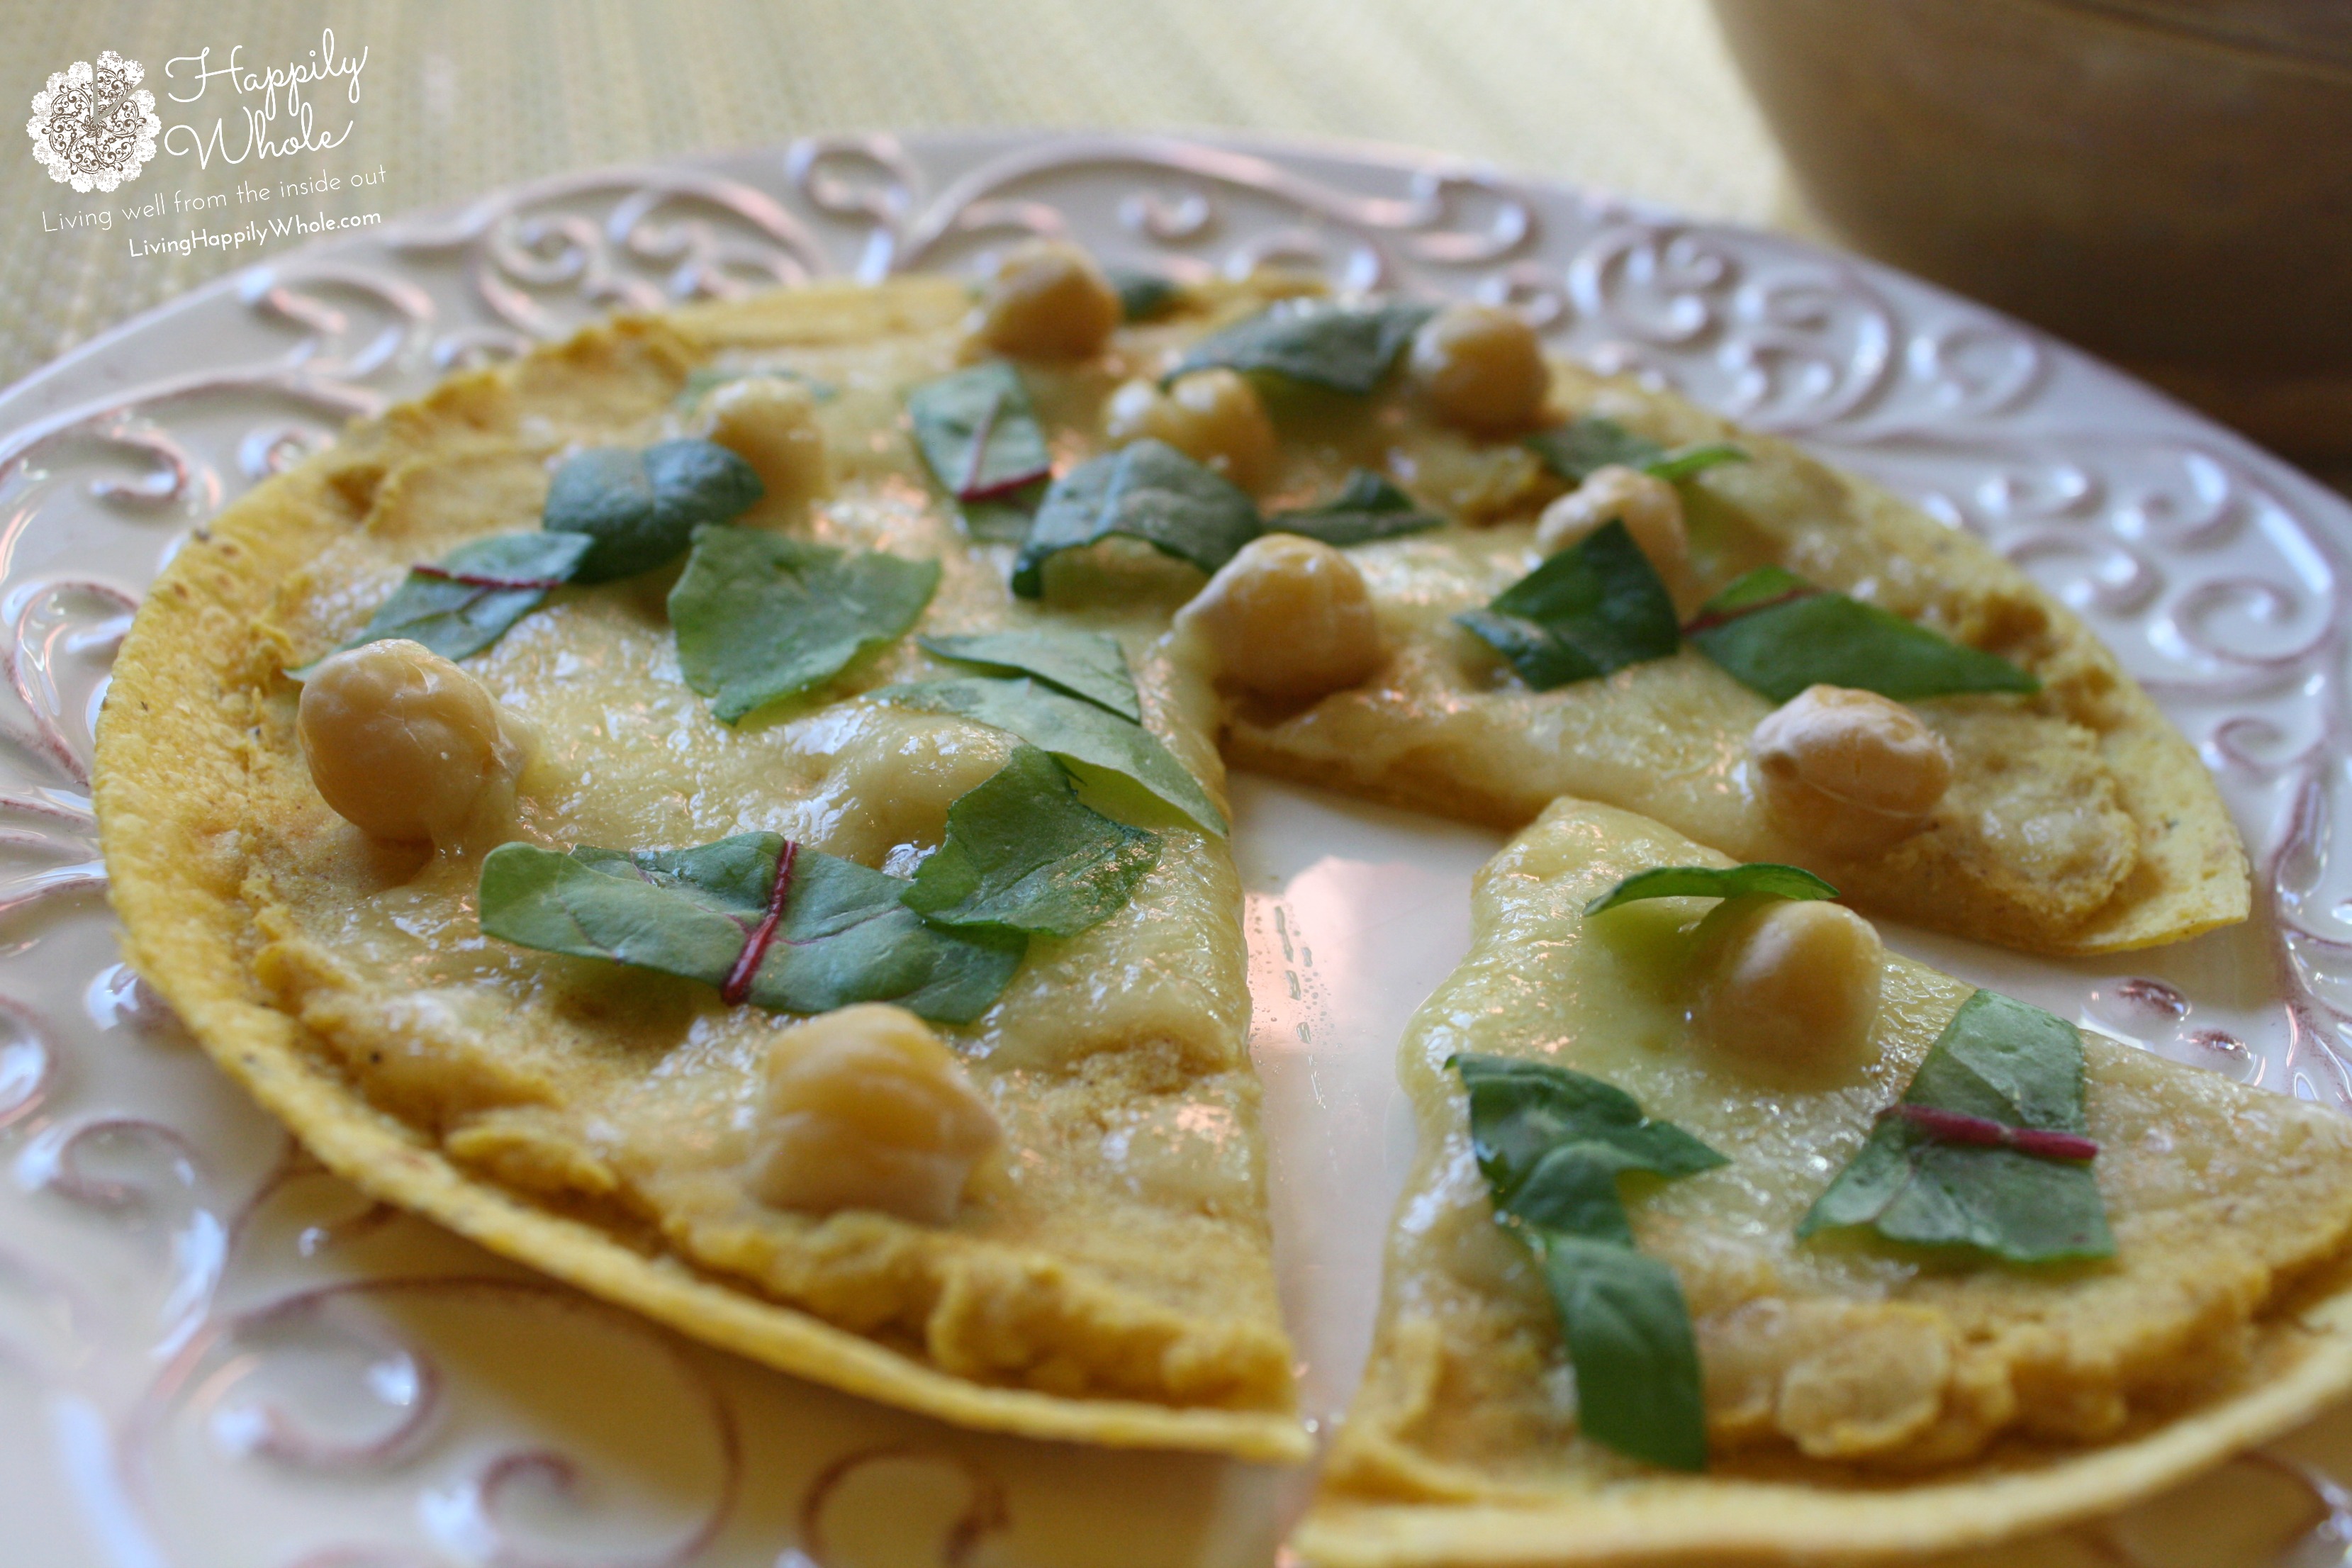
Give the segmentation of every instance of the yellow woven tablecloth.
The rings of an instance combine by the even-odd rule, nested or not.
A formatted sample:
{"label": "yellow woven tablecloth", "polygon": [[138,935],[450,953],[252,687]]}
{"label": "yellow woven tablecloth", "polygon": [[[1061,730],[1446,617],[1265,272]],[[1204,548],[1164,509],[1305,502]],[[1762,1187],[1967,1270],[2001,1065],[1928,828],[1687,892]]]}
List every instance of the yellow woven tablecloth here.
{"label": "yellow woven tablecloth", "polygon": [[[305,58],[331,25],[341,54],[368,50],[352,138],[319,164],[387,170],[380,204],[386,217],[549,173],[838,131],[975,125],[1234,128],[1406,142],[1661,200],[1702,216],[1767,221],[1778,205],[1780,163],[1699,0],[7,0],[0,8],[0,101],[27,105],[52,72],[110,49],[144,63],[160,100],[163,61],[210,47],[216,67],[240,44],[247,66]],[[80,196],[49,178],[22,142],[0,158],[0,202],[20,240],[0,250],[0,385],[14,381],[74,344],[214,275],[253,261],[254,252],[134,256],[123,224],[106,233],[47,227],[68,212],[127,198],[227,190],[257,171],[163,156],[113,198]],[[227,110],[223,84],[205,101],[161,105],[165,126]],[[320,91],[322,129],[349,118],[337,88]],[[272,164],[273,178],[312,160]]]}

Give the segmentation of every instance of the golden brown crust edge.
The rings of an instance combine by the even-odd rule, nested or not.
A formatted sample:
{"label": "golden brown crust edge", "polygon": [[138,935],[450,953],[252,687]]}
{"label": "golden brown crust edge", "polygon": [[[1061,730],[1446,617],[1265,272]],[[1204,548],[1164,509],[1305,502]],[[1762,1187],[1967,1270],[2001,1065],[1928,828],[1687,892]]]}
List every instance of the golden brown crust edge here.
{"label": "golden brown crust edge", "polygon": [[1657,1568],[1704,1563],[1713,1568],[1768,1563],[1844,1564],[1936,1556],[2000,1544],[2124,1508],[2305,1423],[2352,1389],[2352,1289],[2340,1289],[2296,1315],[2312,1340],[2294,1366],[2273,1382],[2150,1436],[2053,1468],[1941,1485],[1908,1485],[1882,1491],[1832,1494],[1769,1482],[1727,1482],[1719,1508],[1693,1509],[1689,1496],[1599,1496],[1567,1506],[1319,1501],[1294,1536],[1293,1546],[1317,1568]]}
{"label": "golden brown crust edge", "polygon": [[[333,451],[267,484],[226,511],[181,552],[156,583],[119,657],[98,732],[95,802],[126,958],[188,1024],[212,1056],[332,1172],[374,1197],[424,1214],[484,1247],[755,1361],[845,1392],[965,1426],[1107,1446],[1208,1451],[1273,1463],[1307,1458],[1310,1440],[1295,1418],[1281,1413],[1181,1408],[991,1387],[934,1370],[876,1342],[707,1277],[671,1258],[650,1258],[602,1227],[538,1207],[466,1173],[392,1117],[375,1110],[300,1046],[300,1026],[261,998],[241,945],[251,939],[235,833],[245,768],[239,675],[262,652],[249,631],[283,576],[316,554],[330,518],[351,515],[334,476],[362,469],[385,428],[464,437],[473,410],[507,395],[511,367],[458,376],[376,424],[355,424]],[[623,318],[583,333],[656,339],[667,325]]]}

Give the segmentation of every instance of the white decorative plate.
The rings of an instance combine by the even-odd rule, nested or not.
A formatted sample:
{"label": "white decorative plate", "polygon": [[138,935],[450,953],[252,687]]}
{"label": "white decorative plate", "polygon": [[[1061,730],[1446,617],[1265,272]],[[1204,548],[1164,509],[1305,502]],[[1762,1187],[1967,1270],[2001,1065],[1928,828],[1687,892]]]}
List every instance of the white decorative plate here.
{"label": "white decorative plate", "polygon": [[[1430,157],[1254,142],[1012,134],[813,140],[783,149],[549,180],[257,265],[102,338],[0,396],[0,1558],[11,1564],[270,1568],[1030,1565],[1266,1565],[1300,1497],[1300,1479],[1202,1458],[1097,1452],[965,1434],[846,1399],[692,1345],[362,1200],[291,1153],[285,1135],[228,1087],[119,963],[88,808],[89,735],[110,653],[152,574],[226,500],[447,369],[559,334],[592,314],[836,273],[964,268],[1021,231],[1066,230],[1108,258],[1205,275],[1280,259],[1354,287],[1402,287],[1510,301],[1580,357],[1644,374],[1878,479],[1990,541],[2079,607],[2205,751],[2256,854],[2256,918],[2239,930],[2112,962],[2050,963],[1901,931],[1895,944],[2180,1060],[2352,1108],[2352,860],[2336,815],[2348,752],[2343,665],[2352,508],[2289,468],[2084,356],[1896,273],[1784,240]],[[1404,1019],[1466,944],[1466,881],[1494,837],[1244,778],[1235,790],[1285,1285],[1313,1415],[1341,1408],[1367,1342],[1387,1209],[1409,1148],[1389,1066]],[[2049,1563],[2343,1562],[2352,1529],[2330,1474],[2352,1475],[2352,1417],[2332,1419],[2150,1508],[2046,1544]]]}

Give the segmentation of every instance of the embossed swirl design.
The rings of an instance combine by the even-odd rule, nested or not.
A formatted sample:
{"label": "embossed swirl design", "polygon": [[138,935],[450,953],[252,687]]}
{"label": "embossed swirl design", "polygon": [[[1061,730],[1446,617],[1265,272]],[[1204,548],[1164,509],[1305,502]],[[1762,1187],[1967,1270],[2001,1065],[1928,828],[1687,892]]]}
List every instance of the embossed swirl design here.
{"label": "embossed swirl design", "polygon": [[[606,309],[645,309],[823,276],[971,265],[1012,237],[1069,232],[1181,275],[1237,274],[1265,264],[1314,268],[1343,289],[1432,288],[1513,304],[1570,353],[1661,384],[1878,478],[2004,552],[2088,615],[2204,747],[2262,844],[2259,880],[2284,1027],[2275,1050],[2210,1025],[2191,991],[2145,976],[2100,983],[2086,1015],[2238,1075],[2352,1107],[2352,900],[2336,803],[2352,722],[2345,709],[2346,557],[2318,491],[2249,449],[2124,393],[2120,428],[2061,428],[2049,414],[2062,389],[2099,374],[2021,327],[1778,237],[1687,223],[1634,204],[1533,188],[1477,166],[1262,153],[1161,137],[1028,138],[982,150],[868,136],[806,140],[774,157],[562,176],[250,271],[189,303],[244,346],[187,371],[47,410],[0,437],[0,656],[16,714],[0,721],[0,913],[9,951],[87,954],[102,877],[89,794],[89,728],[138,584],[47,565],[76,529],[106,525],[155,557],[230,498],[447,370],[515,353]],[[62,1450],[100,1454],[81,1489],[120,1501],[127,1531],[157,1563],[173,1561],[171,1514],[198,1477],[225,1466],[410,1495],[424,1535],[352,1539],[324,1524],[274,1558],[291,1568],[372,1568],[448,1562],[651,1565],[714,1561],[750,1483],[730,1397],[698,1352],[551,1286],[499,1272],[397,1272],[374,1251],[404,1221],[354,1201],[295,1153],[237,1184],[252,1159],[208,1128],[115,1105],[97,1088],[107,1052],[173,1050],[173,1024],[110,954],[79,977],[91,1028],[0,995],[0,1154],[56,1222],[119,1228],[144,1284],[79,1276],[0,1235],[0,1376],[29,1376],[58,1400]],[[676,1496],[618,1499],[588,1457],[468,1437],[465,1376],[426,1349],[425,1321],[585,1335],[662,1391],[700,1467]],[[1018,1507],[1001,1480],[966,1459],[852,1441],[814,1470],[789,1534],[758,1544],[759,1561],[826,1568],[835,1503],[878,1467],[932,1462],[956,1479],[937,1548],[943,1565],[980,1561]],[[344,1396],[331,1416],[270,1383],[294,1362],[327,1368]],[[2347,1539],[2343,1491],[2324,1474],[2291,1468],[2329,1514],[2313,1542]],[[134,1297],[142,1356],[96,1349]],[[2116,1561],[2126,1550],[2093,1530],[2084,1542]],[[254,1295],[291,1268],[305,1282]]]}

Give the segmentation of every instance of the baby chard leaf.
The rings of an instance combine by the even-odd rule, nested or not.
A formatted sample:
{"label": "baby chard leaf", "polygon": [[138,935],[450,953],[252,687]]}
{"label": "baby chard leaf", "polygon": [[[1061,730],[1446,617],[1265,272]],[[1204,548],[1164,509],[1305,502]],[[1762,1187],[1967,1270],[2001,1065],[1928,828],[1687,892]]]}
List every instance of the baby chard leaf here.
{"label": "baby chard leaf", "polygon": [[1078,467],[1056,480],[1043,500],[1016,560],[1011,584],[1017,595],[1033,599],[1043,595],[1045,561],[1064,551],[1087,547],[1114,535],[1134,538],[1213,574],[1260,532],[1260,518],[1252,498],[1219,474],[1162,442],[1146,437]]}
{"label": "baby chard leaf", "polygon": [[643,448],[597,447],[572,455],[555,471],[542,513],[545,530],[582,534],[592,540],[592,549],[578,569],[575,580],[587,584],[630,576],[667,563],[688,548],[697,527],[730,521],[761,499],[765,489],[751,466],[729,448],[707,440],[682,437]]}
{"label": "baby chard leaf", "polygon": [[1506,658],[1531,689],[1540,691],[1606,675],[1619,668],[1674,654],[1679,644],[1676,616],[1667,590],[1622,521],[1612,521],[1571,548],[1558,552],[1482,609],[1462,613],[1453,618]]}
{"label": "baby chard leaf", "polygon": [[1523,443],[1557,474],[1579,485],[1601,468],[1614,466],[1634,468],[1670,482],[1680,482],[1719,464],[1748,460],[1745,449],[1728,443],[1709,443],[1674,451],[1601,416],[1588,416],[1526,437]]}
{"label": "baby chard leaf", "polygon": [[1104,270],[1120,301],[1123,321],[1133,323],[1152,320],[1169,310],[1182,295],[1181,285],[1165,274],[1136,268],[1110,267]]}
{"label": "baby chard leaf", "polygon": [[997,773],[954,802],[949,810],[944,841],[921,866],[901,900],[934,922],[961,929],[989,927],[1069,938],[1117,913],[1158,859],[1160,836],[1118,823],[1082,804],[1063,767],[1039,748],[1023,744]]}
{"label": "baby chard leaf", "polygon": [[1523,444],[1559,476],[1579,484],[1603,467],[1617,466],[1641,469],[1666,456],[1665,447],[1600,416],[1590,416],[1526,437]]}
{"label": "baby chard leaf", "polygon": [[1444,526],[1444,518],[1423,510],[1407,493],[1381,475],[1367,469],[1352,469],[1337,497],[1313,506],[1278,513],[1266,520],[1265,530],[1305,536],[1338,547],[1344,547]]}
{"label": "baby chard leaf", "polygon": [[1929,1050],[1901,1100],[1877,1121],[1862,1147],[1807,1214],[1795,1233],[1801,1239],[1828,1229],[1865,1226],[1885,1239],[1912,1246],[1967,1249],[2014,1263],[2033,1264],[2111,1257],[2115,1245],[2088,1159],[2097,1152],[2085,1136],[2081,1037],[2074,1026],[2047,1012],[1981,989],[1963,1005]]}
{"label": "baby chard leaf", "polygon": [[1671,1268],[1638,1252],[1617,1179],[1631,1171],[1675,1180],[1728,1163],[1722,1154],[1671,1123],[1649,1119],[1629,1095],[1601,1080],[1542,1062],[1465,1053],[1449,1059],[1466,1089],[1473,1147],[1498,1221],[1531,1248],[1542,1267],[1576,1377],[1580,1426],[1593,1439],[1650,1463],[1694,1472],[1706,1466],[1706,1423],[1699,1363],[1685,1297]]}
{"label": "baby chard leaf", "polygon": [[1181,815],[1208,835],[1223,837],[1226,820],[1204,788],[1150,731],[1091,703],[1030,679],[1011,680],[972,678],[894,685],[868,693],[873,698],[927,711],[955,716],[1009,732],[1052,755],[1101,798],[1142,794]]}
{"label": "baby chard leaf", "polygon": [[1415,331],[1436,311],[1432,305],[1401,301],[1365,305],[1315,300],[1281,300],[1259,314],[1199,342],[1164,380],[1171,383],[1189,372],[1219,367],[1247,373],[1265,373],[1357,395],[1371,394],[1386,377]]}
{"label": "baby chard leaf", "polygon": [[1051,456],[1021,375],[1010,362],[992,359],[913,388],[907,402],[917,444],[940,485],[961,504],[1001,500],[1051,474]]}
{"label": "baby chard leaf", "polygon": [[973,666],[990,674],[1005,677],[1031,676],[1067,694],[1086,699],[1131,722],[1141,723],[1142,715],[1135,685],[1118,638],[1106,634],[1063,628],[1041,627],[969,635],[918,637],[919,646],[939,658]]}
{"label": "baby chard leaf", "polygon": [[449,659],[462,659],[494,644],[505,632],[571,579],[591,542],[580,535],[524,532],[489,537],[462,545],[436,563],[414,568],[346,648],[393,638],[408,638]]}
{"label": "baby chard leaf", "polygon": [[782,925],[751,980],[749,1001],[772,1010],[814,1014],[860,1002],[894,1002],[929,1020],[967,1023],[987,1010],[1009,982],[1025,952],[1026,939],[1021,932],[982,928],[949,929],[926,921],[902,901],[910,882],[835,857],[805,852],[796,861],[791,895]]}
{"label": "baby chard leaf", "polygon": [[1643,472],[1672,483],[1679,483],[1710,468],[1725,464],[1746,461],[1748,456],[1744,448],[1727,443],[1708,443],[1676,450],[1643,465]]}
{"label": "baby chard leaf", "polygon": [[2041,689],[2034,677],[1997,655],[1965,647],[1879,607],[1823,589],[1776,566],[1748,572],[1704,606],[1684,633],[1705,654],[1735,679],[1776,702],[1786,701],[1817,682],[1864,689],[1899,700],[1964,692],[2033,693]]}
{"label": "baby chard leaf", "polygon": [[[480,878],[480,924],[486,935],[539,950],[614,962],[724,986],[769,914],[786,844],[776,834],[745,834],[687,850],[624,852],[583,847],[567,855],[520,843],[503,845],[484,858]],[[816,851],[795,849],[775,921],[757,956],[743,999],[771,1010],[811,1015],[861,1001],[892,1001],[934,1022],[966,1023],[986,1010],[1009,981],[1025,948],[1025,936],[996,931],[952,931],[929,923],[900,901],[910,883]]]}
{"label": "baby chard leaf", "polygon": [[768,703],[810,689],[839,673],[861,654],[903,636],[917,621],[939,584],[940,566],[878,552],[851,553],[753,529],[722,526],[698,530],[687,567],[667,599],[686,681],[696,691],[713,697],[715,716],[730,724]]}
{"label": "baby chard leaf", "polygon": [[1838,889],[1822,879],[1801,868],[1775,863],[1750,863],[1728,868],[1695,866],[1654,868],[1625,878],[1606,893],[1586,904],[1584,912],[1590,916],[1631,902],[1661,898],[1693,896],[1723,899],[1759,894],[1793,900],[1835,899]]}

